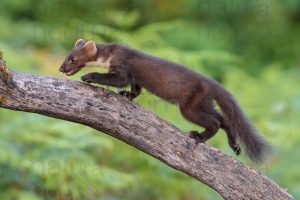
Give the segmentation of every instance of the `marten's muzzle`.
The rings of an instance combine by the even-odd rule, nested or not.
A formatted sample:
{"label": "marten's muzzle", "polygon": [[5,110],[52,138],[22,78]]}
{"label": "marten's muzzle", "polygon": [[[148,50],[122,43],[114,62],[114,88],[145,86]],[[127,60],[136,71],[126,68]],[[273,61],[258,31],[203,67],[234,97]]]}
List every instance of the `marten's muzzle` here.
{"label": "marten's muzzle", "polygon": [[83,67],[81,66],[75,66],[77,67],[73,66],[69,66],[64,64],[59,68],[59,71],[67,75],[68,76],[74,75],[76,73]]}

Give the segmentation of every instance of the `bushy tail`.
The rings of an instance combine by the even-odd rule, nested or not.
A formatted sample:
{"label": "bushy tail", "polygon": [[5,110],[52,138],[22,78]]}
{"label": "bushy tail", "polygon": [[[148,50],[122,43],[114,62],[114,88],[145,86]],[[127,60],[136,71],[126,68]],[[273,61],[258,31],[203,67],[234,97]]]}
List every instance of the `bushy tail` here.
{"label": "bushy tail", "polygon": [[238,141],[245,147],[246,153],[250,159],[256,163],[263,163],[267,157],[270,152],[271,154],[271,147],[262,136],[259,135],[256,130],[244,114],[232,95],[228,92],[220,85],[216,84],[215,87],[214,97],[217,103],[220,107],[224,116],[225,123],[229,130],[229,134],[234,137]]}

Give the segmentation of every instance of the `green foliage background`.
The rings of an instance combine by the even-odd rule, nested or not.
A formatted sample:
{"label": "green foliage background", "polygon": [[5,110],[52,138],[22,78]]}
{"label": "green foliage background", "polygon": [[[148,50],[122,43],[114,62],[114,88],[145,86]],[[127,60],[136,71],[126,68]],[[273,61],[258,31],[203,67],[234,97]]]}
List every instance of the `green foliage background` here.
{"label": "green foliage background", "polygon": [[[151,0],[107,0],[103,1],[95,0],[86,1],[80,0],[0,0],[0,47],[10,68],[20,72],[49,75],[64,77],[58,73],[58,68],[67,52],[78,38],[91,39],[101,42],[119,42],[163,58],[186,65],[196,71],[219,81],[234,94],[249,117],[274,148],[274,154],[266,166],[254,166],[293,194],[296,198],[300,198],[300,176],[298,159],[300,155],[300,94],[299,90],[300,64],[300,0],[268,0],[256,1],[218,0],[214,1],[202,0]],[[83,126],[32,114],[9,111],[0,109],[0,199],[31,200],[99,199],[104,200],[127,199],[183,199],[187,200],[202,199],[222,199],[219,195],[208,187],[144,154],[133,148],[110,137]],[[135,101],[185,131],[196,128],[201,129],[183,120],[175,106],[166,103],[144,91],[143,95]],[[227,144],[225,134],[221,132],[208,143],[235,157]],[[71,78],[77,80],[89,70],[84,70]],[[248,164],[252,165],[244,156],[236,158]]]}

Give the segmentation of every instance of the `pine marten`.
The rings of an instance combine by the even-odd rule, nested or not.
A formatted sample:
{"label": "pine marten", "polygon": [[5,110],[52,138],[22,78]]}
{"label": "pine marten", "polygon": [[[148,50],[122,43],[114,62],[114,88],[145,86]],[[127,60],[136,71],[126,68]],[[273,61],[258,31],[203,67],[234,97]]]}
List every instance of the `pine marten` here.
{"label": "pine marten", "polygon": [[[87,74],[81,77],[82,81],[89,83],[94,83],[121,88],[131,85],[131,91],[121,91],[120,94],[125,96],[130,99],[136,98],[141,92],[142,87],[146,89],[155,95],[167,101],[178,105],[183,116],[189,121],[205,128],[204,132],[190,131],[190,137],[195,138],[197,143],[204,142],[214,136],[220,128],[224,129],[227,134],[228,142],[230,146],[238,156],[241,151],[239,143],[245,146],[246,152],[250,159],[258,163],[263,162],[270,148],[269,144],[265,141],[263,137],[257,134],[255,129],[244,114],[232,95],[217,82],[180,65],[163,59],[152,56],[120,44],[97,44],[93,41],[86,42],[80,38],[75,44],[74,48],[69,54],[61,66],[59,71],[64,73],[69,76],[73,75],[86,66],[98,66],[108,68],[108,73],[101,74],[96,72]],[[214,109],[214,100],[218,104],[221,109],[221,113]]]}

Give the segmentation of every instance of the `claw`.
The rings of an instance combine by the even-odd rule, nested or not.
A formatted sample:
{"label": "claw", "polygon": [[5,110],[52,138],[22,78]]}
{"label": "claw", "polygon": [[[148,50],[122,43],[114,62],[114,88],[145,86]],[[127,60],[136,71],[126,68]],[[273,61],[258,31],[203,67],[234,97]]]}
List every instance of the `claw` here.
{"label": "claw", "polygon": [[194,139],[196,144],[202,143],[205,142],[204,138],[201,137],[201,134],[196,131],[190,131],[189,133],[189,137]]}
{"label": "claw", "polygon": [[88,83],[92,83],[93,82],[89,79],[83,76],[82,78],[81,76],[81,80],[84,82]]}
{"label": "claw", "polygon": [[237,156],[238,155],[241,153],[241,149],[239,145],[237,144],[236,143],[233,147],[233,149]]}
{"label": "claw", "polygon": [[129,99],[130,100],[132,100],[132,96],[130,92],[126,91],[120,91],[119,94]]}

